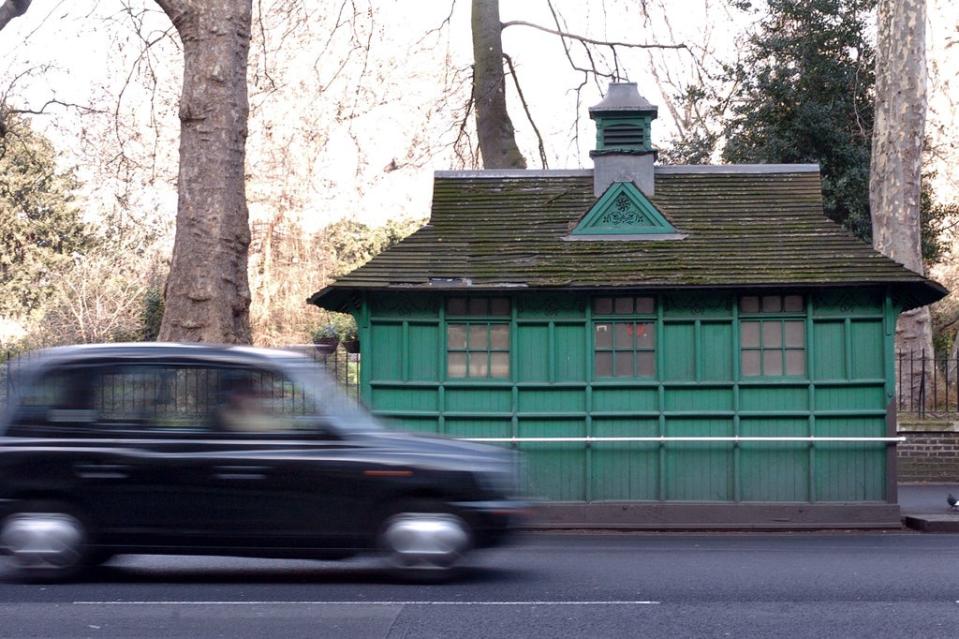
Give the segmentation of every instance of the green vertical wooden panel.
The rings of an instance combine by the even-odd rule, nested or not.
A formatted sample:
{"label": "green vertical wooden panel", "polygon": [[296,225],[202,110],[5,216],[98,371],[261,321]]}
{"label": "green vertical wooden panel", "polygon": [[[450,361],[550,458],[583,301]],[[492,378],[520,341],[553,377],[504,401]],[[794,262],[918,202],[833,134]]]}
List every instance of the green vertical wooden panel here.
{"label": "green vertical wooden panel", "polygon": [[[817,443],[816,448],[816,492],[818,501],[882,501],[885,497],[885,443],[854,443],[844,442],[840,443]],[[885,437],[885,421],[883,417],[869,418],[834,418],[818,417],[816,423],[816,435],[822,437],[850,436],[855,437]]]}
{"label": "green vertical wooden panel", "polygon": [[[591,494],[594,501],[646,500],[656,500],[658,491],[659,443],[625,442],[600,443],[591,444],[592,470],[590,481]],[[653,437],[658,436],[658,419],[608,419],[594,418],[592,424],[594,437],[644,436]]]}
{"label": "green vertical wooden panel", "polygon": [[[729,442],[673,442],[665,445],[666,452],[665,487],[667,500],[689,501],[732,501],[734,490],[733,465],[733,444]],[[667,419],[667,436],[732,436],[733,420],[714,419]]]}
{"label": "green vertical wooden panel", "polygon": [[479,416],[485,413],[507,413],[511,411],[512,399],[512,391],[508,388],[490,388],[478,387],[474,388],[446,387],[444,395],[445,411],[455,413],[471,413]]}
{"label": "green vertical wooden panel", "polygon": [[851,326],[852,378],[863,379],[882,379],[884,372],[884,341],[882,320],[874,321],[854,321]]}
{"label": "green vertical wooden panel", "polygon": [[822,321],[815,321],[814,326],[814,335],[813,342],[814,352],[813,365],[814,378],[818,380],[827,379],[844,379],[848,376],[845,368],[844,333],[844,322]]}
{"label": "green vertical wooden panel", "polygon": [[512,427],[510,419],[457,418],[446,418],[446,435],[456,438],[505,438],[511,436]]}
{"label": "green vertical wooden panel", "polygon": [[633,388],[593,387],[592,392],[592,408],[593,412],[614,411],[641,411],[646,412],[658,410],[658,392],[656,388]]}
{"label": "green vertical wooden panel", "polygon": [[410,432],[415,432],[438,433],[438,421],[434,418],[389,417],[385,421],[387,427],[394,430],[398,430]]}
{"label": "green vertical wooden panel", "polygon": [[804,411],[809,409],[808,400],[809,402],[808,386],[804,384],[800,386],[774,386],[770,387],[752,386],[745,386],[740,388],[740,411]]}
{"label": "green vertical wooden panel", "polygon": [[833,410],[885,410],[884,389],[883,384],[877,382],[875,385],[840,387],[817,387],[816,392],[816,410],[820,411]]}
{"label": "green vertical wooden panel", "polygon": [[409,411],[438,411],[437,389],[433,388],[426,389],[420,388],[387,388],[373,387],[372,392],[373,404],[376,411],[394,411],[398,412]]}
{"label": "green vertical wooden panel", "polygon": [[731,380],[733,376],[733,355],[732,324],[724,323],[702,323],[703,364],[702,379],[710,381],[721,380]]}
{"label": "green vertical wooden panel", "polygon": [[520,413],[567,412],[585,412],[585,393],[583,389],[576,388],[570,389],[565,388],[553,389],[546,388],[534,389],[522,388],[519,392],[518,405]]}
{"label": "green vertical wooden panel", "polygon": [[376,381],[398,381],[402,379],[403,364],[402,359],[402,338],[403,332],[402,323],[373,323],[370,330],[375,351],[370,353],[368,363],[371,370],[371,380]]}
{"label": "green vertical wooden panel", "polygon": [[657,346],[666,354],[664,358],[664,369],[659,378],[670,381],[683,380],[691,381],[695,379],[694,325],[690,323],[665,323],[663,329],[663,344]]}
{"label": "green vertical wooden panel", "polygon": [[522,324],[517,326],[515,342],[513,346],[516,350],[516,361],[517,365],[516,378],[519,382],[532,381],[548,381],[548,367],[549,329],[547,324]]}
{"label": "green vertical wooden panel", "polygon": [[[740,488],[742,501],[809,501],[809,459],[807,443],[770,442],[742,442],[740,446]],[[740,434],[744,436],[782,437],[789,436],[804,437],[808,435],[809,422],[804,418],[786,419],[744,418],[740,419]]]}
{"label": "green vertical wooden panel", "polygon": [[665,411],[731,411],[733,407],[733,394],[731,389],[725,388],[666,388],[665,397]]}
{"label": "green vertical wooden panel", "polygon": [[590,363],[586,356],[585,345],[585,329],[584,325],[555,324],[555,333],[554,380],[558,382],[581,381],[586,380],[586,368]]}
{"label": "green vertical wooden panel", "polygon": [[435,325],[410,324],[408,331],[409,345],[407,351],[409,355],[409,379],[413,381],[435,381],[439,379],[438,360],[436,353],[439,346],[439,328]]}
{"label": "green vertical wooden panel", "polygon": [[[525,455],[524,473],[527,494],[535,498],[564,501],[586,501],[585,464],[586,455],[584,443],[548,443],[523,443],[519,448]],[[521,418],[519,422],[519,437],[585,437],[585,422],[581,420],[557,419],[541,419],[537,420]]]}

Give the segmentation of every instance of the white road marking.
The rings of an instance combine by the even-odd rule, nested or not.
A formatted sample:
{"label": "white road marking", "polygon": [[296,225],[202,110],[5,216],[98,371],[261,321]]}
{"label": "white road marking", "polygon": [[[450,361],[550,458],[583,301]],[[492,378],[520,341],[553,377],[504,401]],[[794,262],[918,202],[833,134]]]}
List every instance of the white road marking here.
{"label": "white road marking", "polygon": [[226,605],[230,606],[251,605],[288,605],[321,606],[349,605],[354,606],[623,606],[660,605],[659,601],[642,600],[622,601],[618,600],[578,601],[441,601],[416,600],[394,601],[267,601],[74,601],[73,605],[98,606],[120,605],[153,606],[205,606]]}

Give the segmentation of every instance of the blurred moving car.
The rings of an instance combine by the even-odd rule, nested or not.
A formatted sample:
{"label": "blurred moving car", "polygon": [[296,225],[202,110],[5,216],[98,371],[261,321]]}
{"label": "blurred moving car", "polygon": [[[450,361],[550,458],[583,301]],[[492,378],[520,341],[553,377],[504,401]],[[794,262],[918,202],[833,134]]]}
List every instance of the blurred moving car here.
{"label": "blurred moving car", "polygon": [[362,551],[379,551],[403,573],[447,575],[469,550],[502,542],[526,508],[515,496],[516,457],[510,450],[442,438],[389,432],[343,394],[311,358],[290,352],[242,347],[167,344],[79,345],[42,351],[18,374],[17,389],[0,421],[0,544],[15,575],[28,580],[60,580],[121,553],[221,554],[264,557],[345,558]]}

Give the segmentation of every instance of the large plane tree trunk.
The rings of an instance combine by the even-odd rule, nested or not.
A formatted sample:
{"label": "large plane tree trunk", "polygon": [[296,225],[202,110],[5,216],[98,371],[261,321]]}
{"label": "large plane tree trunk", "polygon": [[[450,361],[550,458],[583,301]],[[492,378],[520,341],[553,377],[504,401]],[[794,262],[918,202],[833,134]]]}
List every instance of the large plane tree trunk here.
{"label": "large plane tree trunk", "polygon": [[[926,110],[925,28],[926,0],[879,0],[878,35],[876,58],[876,97],[870,180],[870,205],[873,229],[873,242],[876,249],[918,273],[924,272],[921,254],[920,225],[920,190],[921,160]],[[932,356],[932,328],[928,307],[922,307],[902,314],[897,325],[896,340],[898,351]],[[918,399],[922,383],[921,367],[916,370],[910,381],[913,392],[904,394]],[[905,410],[916,410],[918,406],[908,406]]]}
{"label": "large plane tree trunk", "polygon": [[250,297],[247,275],[247,254],[250,238],[244,179],[245,151],[248,114],[247,69],[251,30],[252,0],[156,0],[175,26],[183,45],[184,69],[179,114],[181,122],[176,233],[170,273],[165,290],[165,309],[158,339],[167,341],[250,343],[249,311]]}
{"label": "large plane tree trunk", "polygon": [[516,143],[514,129],[506,107],[505,90],[505,79],[502,44],[502,27],[499,14],[499,0],[472,0],[472,32],[474,59],[473,80],[473,92],[479,145],[484,169],[526,168],[526,162]]}

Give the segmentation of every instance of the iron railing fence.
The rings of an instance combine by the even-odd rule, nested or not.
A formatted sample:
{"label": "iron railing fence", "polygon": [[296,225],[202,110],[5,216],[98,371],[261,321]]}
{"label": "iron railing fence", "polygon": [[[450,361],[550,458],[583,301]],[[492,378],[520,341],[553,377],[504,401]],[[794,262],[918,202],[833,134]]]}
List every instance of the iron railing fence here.
{"label": "iron railing fence", "polygon": [[[360,354],[346,352],[342,347],[331,349],[305,344],[290,346],[286,348],[309,356],[325,369],[351,400],[360,401]],[[165,409],[181,414],[191,414],[199,410],[198,402],[215,401],[213,393],[220,380],[214,375],[198,371],[169,382],[167,391],[164,395]],[[100,396],[118,409],[141,404],[145,394],[157,385],[156,380],[134,379],[129,377],[112,379],[105,375],[103,383],[111,385],[109,389],[100,389]],[[36,355],[32,352],[0,351],[0,409],[4,406],[15,390],[18,382],[18,370]],[[261,388],[269,387],[275,404],[285,402],[290,406],[277,406],[282,412],[290,414],[302,413],[306,409],[303,396],[295,391],[284,390],[282,386],[260,380],[257,386]]]}
{"label": "iron railing fence", "polygon": [[899,413],[924,419],[949,418],[959,414],[959,357],[932,356],[923,351],[897,352],[896,363],[896,382],[897,408]]}

